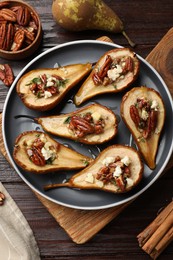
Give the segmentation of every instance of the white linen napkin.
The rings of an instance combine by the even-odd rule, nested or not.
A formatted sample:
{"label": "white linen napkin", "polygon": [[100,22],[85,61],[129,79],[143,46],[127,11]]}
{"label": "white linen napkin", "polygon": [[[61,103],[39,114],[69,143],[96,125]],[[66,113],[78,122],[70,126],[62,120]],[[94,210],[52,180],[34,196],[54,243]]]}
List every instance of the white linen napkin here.
{"label": "white linen napkin", "polygon": [[40,256],[38,247],[33,233],[27,221],[22,213],[16,204],[3,185],[0,182],[0,191],[5,195],[5,199],[4,203],[0,208],[0,260],[40,260]]}

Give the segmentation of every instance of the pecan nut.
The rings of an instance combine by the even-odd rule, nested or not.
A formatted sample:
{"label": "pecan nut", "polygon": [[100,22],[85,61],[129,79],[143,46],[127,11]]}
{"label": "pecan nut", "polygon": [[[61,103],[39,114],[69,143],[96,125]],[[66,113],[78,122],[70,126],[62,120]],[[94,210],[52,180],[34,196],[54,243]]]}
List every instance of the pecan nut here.
{"label": "pecan nut", "polygon": [[39,22],[36,15],[34,14],[36,13],[31,12],[30,14],[32,19],[35,23],[38,28]]}
{"label": "pecan nut", "polygon": [[13,42],[14,32],[14,28],[12,24],[13,23],[8,23],[7,26],[6,42],[6,45],[4,49],[6,50],[10,50]]}
{"label": "pecan nut", "polygon": [[123,73],[132,72],[133,70],[133,61],[131,57],[130,56],[126,58],[128,59],[125,60],[125,64],[123,68]]}
{"label": "pecan nut", "polygon": [[13,83],[14,79],[14,75],[11,67],[7,64],[2,65],[1,63],[0,68],[0,80],[2,80],[5,85],[9,87]]}
{"label": "pecan nut", "polygon": [[44,156],[42,154],[40,149],[36,147],[33,147],[32,150],[32,156],[30,158],[32,162],[38,166],[44,166],[46,163]]}
{"label": "pecan nut", "polygon": [[134,105],[131,105],[130,108],[130,114],[131,118],[133,121],[136,127],[139,127],[140,123],[140,118],[138,110]]}
{"label": "pecan nut", "polygon": [[151,127],[151,131],[154,131],[157,125],[158,119],[158,111],[154,110],[152,110],[150,114],[151,122],[150,121]]}
{"label": "pecan nut", "polygon": [[[112,59],[110,55],[107,55],[104,63],[98,72],[96,72],[92,75],[92,79],[95,85],[99,85],[103,83],[104,79],[107,75],[107,73],[113,60]],[[106,82],[106,84],[104,81],[104,85],[106,85],[110,82]]]}
{"label": "pecan nut", "polygon": [[29,24],[30,20],[30,13],[28,9],[28,8],[20,6],[22,7],[18,8],[17,13],[17,23],[22,26],[27,26]]}
{"label": "pecan nut", "polygon": [[107,75],[107,71],[108,71],[112,62],[112,59],[110,55],[108,55],[107,54],[106,59],[99,72],[98,73],[99,78],[102,79]]}
{"label": "pecan nut", "polygon": [[5,37],[7,32],[6,23],[1,23],[0,28],[0,49],[4,49],[5,48],[4,45],[5,43],[4,42],[6,41],[6,37]]}
{"label": "pecan nut", "polygon": [[2,206],[4,204],[5,196],[1,191],[0,193],[0,206]]}
{"label": "pecan nut", "polygon": [[20,29],[16,31],[14,37],[13,43],[11,49],[13,51],[17,51],[21,49],[24,42],[25,36],[25,34],[23,30],[21,29]]}
{"label": "pecan nut", "polygon": [[77,116],[73,116],[71,119],[69,126],[70,129],[74,131],[75,131],[76,135],[79,137],[84,137],[85,135],[93,133],[95,130],[94,126],[89,123],[88,121],[81,117]]}
{"label": "pecan nut", "polygon": [[157,123],[158,115],[158,111],[152,110],[149,115],[147,128],[145,130],[143,133],[143,137],[145,138],[149,138],[152,132],[153,131],[155,130]]}
{"label": "pecan nut", "polygon": [[16,13],[13,11],[7,8],[4,8],[0,10],[0,16],[2,16],[6,21],[15,22],[16,22]]}

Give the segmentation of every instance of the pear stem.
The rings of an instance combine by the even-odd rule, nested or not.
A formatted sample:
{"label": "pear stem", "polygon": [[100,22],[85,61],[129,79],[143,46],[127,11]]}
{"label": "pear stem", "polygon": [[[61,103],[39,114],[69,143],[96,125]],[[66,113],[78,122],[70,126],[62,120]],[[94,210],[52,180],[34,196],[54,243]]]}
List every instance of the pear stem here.
{"label": "pear stem", "polygon": [[131,47],[135,47],[136,45],[129,37],[123,29],[122,33],[123,35],[127,40]]}
{"label": "pear stem", "polygon": [[71,187],[70,183],[68,182],[64,183],[59,183],[51,184],[44,186],[44,190],[47,191],[51,189],[62,187]]}

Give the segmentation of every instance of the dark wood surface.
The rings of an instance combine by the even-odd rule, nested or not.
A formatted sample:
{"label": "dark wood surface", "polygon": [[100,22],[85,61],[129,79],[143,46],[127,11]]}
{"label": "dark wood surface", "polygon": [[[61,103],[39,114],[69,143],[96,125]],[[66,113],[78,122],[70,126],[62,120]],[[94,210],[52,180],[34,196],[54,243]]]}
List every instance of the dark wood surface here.
{"label": "dark wood surface", "polygon": [[[91,240],[83,245],[76,245],[68,236],[47,211],[35,196],[28,186],[24,183],[6,161],[2,155],[0,155],[0,179],[23,213],[28,221],[33,231],[40,250],[41,259],[119,259],[151,259],[139,247],[136,238],[137,234],[143,230],[156,216],[159,210],[170,202],[173,197],[173,170],[170,170],[155,183],[149,189],[127,208],[115,219],[102,230]],[[162,1],[158,0],[112,1],[106,0],[105,2],[115,11],[124,22],[126,30],[129,35],[137,44],[134,50],[144,58],[145,58],[155,46],[173,25],[173,0],[168,0]],[[107,33],[100,31],[79,32],[77,33],[68,32],[59,27],[53,19],[51,10],[52,0],[43,0],[41,1],[27,1],[37,10],[40,15],[44,34],[42,43],[38,51],[31,57],[22,61],[9,61],[0,59],[0,63],[9,63],[12,67],[16,76],[25,65],[36,55],[58,44],[74,40],[95,39],[103,35],[107,35],[116,43],[125,46],[129,46],[122,35]],[[5,99],[8,89],[1,82],[0,87],[0,112],[2,112]],[[173,259],[173,244],[170,244],[162,254],[159,259]]]}

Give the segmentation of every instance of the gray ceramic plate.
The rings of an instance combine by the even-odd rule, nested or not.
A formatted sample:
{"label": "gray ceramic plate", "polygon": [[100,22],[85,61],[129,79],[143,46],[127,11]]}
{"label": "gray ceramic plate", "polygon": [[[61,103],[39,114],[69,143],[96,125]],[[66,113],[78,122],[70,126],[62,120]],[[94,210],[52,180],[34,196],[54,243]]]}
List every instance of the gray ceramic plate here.
{"label": "gray ceramic plate", "polygon": [[[76,63],[95,62],[107,51],[116,47],[121,47],[114,44],[87,40],[89,41],[79,41],[63,44],[55,47],[43,53],[31,61],[20,73],[15,80],[7,96],[4,108],[3,119],[3,136],[6,149],[13,166],[22,179],[33,189],[48,199],[62,205],[74,208],[85,209],[101,209],[116,206],[126,202],[140,195],[155,182],[162,172],[166,165],[171,155],[173,146],[173,113],[172,100],[169,92],[165,84],[157,72],[143,59],[139,57],[141,64],[140,73],[138,79],[133,86],[145,85],[160,92],[165,104],[166,112],[166,118],[165,127],[162,135],[156,160],[157,164],[156,168],[152,172],[145,164],[144,171],[144,176],[141,182],[137,187],[127,194],[119,195],[104,192],[96,190],[82,190],[63,188],[56,189],[45,192],[42,186],[52,183],[61,182],[67,179],[73,174],[72,172],[54,173],[43,175],[38,175],[25,172],[18,167],[13,160],[12,155],[15,138],[24,131],[31,130],[42,130],[39,125],[33,123],[30,119],[22,118],[15,120],[14,116],[22,114],[38,117],[38,116],[70,112],[76,109],[73,103],[73,96],[76,92],[79,86],[74,89],[68,95],[54,110],[42,113],[30,110],[25,107],[17,95],[15,90],[16,84],[21,75],[33,69],[40,68],[54,67],[59,63],[61,66],[69,64]],[[93,102],[97,102],[111,108],[120,119],[119,128],[119,132],[116,138],[106,145],[98,146],[90,146],[84,145],[71,141],[54,137],[60,142],[82,153],[95,158],[99,152],[109,145],[114,143],[125,144],[135,146],[130,133],[120,118],[120,105],[121,99],[125,92],[117,94],[100,96],[89,101],[84,104],[85,105]]]}

